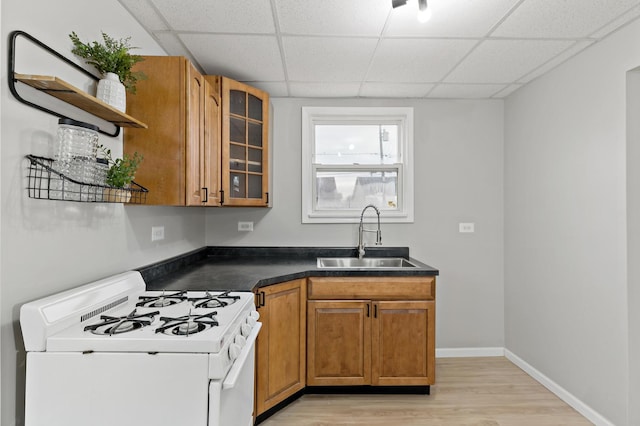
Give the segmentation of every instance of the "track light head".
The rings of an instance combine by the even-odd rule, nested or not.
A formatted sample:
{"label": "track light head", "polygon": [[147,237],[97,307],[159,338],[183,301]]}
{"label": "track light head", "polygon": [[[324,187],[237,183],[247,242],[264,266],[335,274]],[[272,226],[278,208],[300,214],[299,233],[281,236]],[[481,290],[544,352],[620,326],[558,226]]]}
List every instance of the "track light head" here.
{"label": "track light head", "polygon": [[417,17],[418,21],[422,23],[427,22],[431,17],[431,10],[427,5],[427,0],[418,0],[419,9]]}
{"label": "track light head", "polygon": [[407,1],[408,0],[392,0],[392,7],[395,8],[399,7],[400,6],[406,5]]}

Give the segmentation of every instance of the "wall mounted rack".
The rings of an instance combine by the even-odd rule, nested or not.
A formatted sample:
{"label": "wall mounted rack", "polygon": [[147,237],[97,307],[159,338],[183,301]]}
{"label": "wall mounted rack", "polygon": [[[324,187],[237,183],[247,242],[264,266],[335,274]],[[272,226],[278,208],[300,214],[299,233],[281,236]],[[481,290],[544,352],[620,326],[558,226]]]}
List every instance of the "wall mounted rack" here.
{"label": "wall mounted rack", "polygon": [[12,32],[10,36],[9,55],[9,88],[13,96],[22,103],[60,118],[74,118],[25,99],[16,88],[16,83],[20,82],[46,94],[52,96],[89,113],[113,125],[113,130],[109,132],[99,126],[99,133],[114,137],[119,135],[121,127],[147,128],[147,125],[92,96],[64,81],[54,76],[46,76],[15,73],[16,41],[20,36],[24,38],[51,55],[95,81],[101,79],[75,63],[24,31],[17,30]]}
{"label": "wall mounted rack", "polygon": [[28,197],[36,199],[42,199],[66,201],[87,202],[118,203],[141,204],[146,203],[147,189],[132,181],[130,188],[119,188],[82,182],[70,178],[53,168],[53,159],[28,155],[25,157],[29,160],[28,171]]}

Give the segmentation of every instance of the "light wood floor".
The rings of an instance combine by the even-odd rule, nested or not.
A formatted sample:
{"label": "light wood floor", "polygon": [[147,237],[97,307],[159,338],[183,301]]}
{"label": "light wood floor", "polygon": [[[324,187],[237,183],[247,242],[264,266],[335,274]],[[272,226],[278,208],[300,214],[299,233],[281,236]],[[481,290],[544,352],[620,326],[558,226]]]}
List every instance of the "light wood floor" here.
{"label": "light wood floor", "polygon": [[333,426],[337,425],[434,426],[562,426],[592,425],[586,419],[504,357],[486,358],[438,358],[437,363],[436,385],[431,386],[431,395],[305,395],[263,422],[260,426]]}

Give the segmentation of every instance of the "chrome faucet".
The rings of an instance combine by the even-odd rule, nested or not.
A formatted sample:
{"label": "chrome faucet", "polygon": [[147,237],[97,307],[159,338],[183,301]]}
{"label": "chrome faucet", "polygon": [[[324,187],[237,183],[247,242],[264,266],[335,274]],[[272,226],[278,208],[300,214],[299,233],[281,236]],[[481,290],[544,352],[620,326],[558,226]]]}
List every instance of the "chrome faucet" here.
{"label": "chrome faucet", "polygon": [[[369,204],[362,209],[359,226],[358,247],[358,256],[360,259],[364,257],[365,253],[365,245],[363,239],[363,232],[376,232],[376,245],[382,245],[381,238],[380,216],[380,212],[377,207],[372,204]],[[377,215],[377,230],[364,229],[363,222],[364,212],[369,208],[373,208]]]}

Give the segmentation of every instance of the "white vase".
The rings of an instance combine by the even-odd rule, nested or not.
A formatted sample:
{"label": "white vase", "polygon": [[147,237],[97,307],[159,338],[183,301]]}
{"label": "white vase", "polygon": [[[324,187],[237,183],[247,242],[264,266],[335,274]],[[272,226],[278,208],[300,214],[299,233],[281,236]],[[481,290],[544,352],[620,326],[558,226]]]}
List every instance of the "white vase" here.
{"label": "white vase", "polygon": [[123,112],[126,110],[126,93],[125,86],[121,83],[116,73],[107,73],[98,83],[96,97],[106,103]]}

